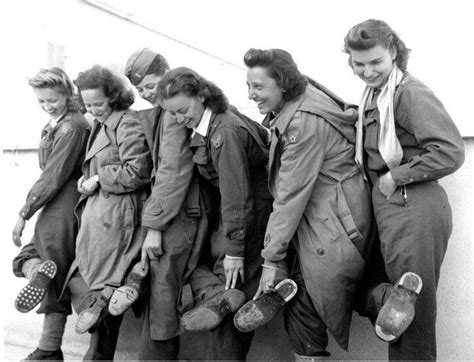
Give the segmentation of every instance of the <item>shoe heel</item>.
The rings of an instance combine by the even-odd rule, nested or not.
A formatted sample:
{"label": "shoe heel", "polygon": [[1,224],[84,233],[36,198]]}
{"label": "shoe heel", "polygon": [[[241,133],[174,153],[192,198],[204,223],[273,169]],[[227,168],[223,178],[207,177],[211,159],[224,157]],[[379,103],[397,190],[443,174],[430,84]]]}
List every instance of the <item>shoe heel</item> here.
{"label": "shoe heel", "polygon": [[292,299],[296,294],[298,289],[297,284],[291,279],[284,279],[284,280],[278,283],[275,287],[276,292],[277,292],[284,301],[286,303]]}
{"label": "shoe heel", "polygon": [[422,281],[421,277],[417,274],[412,272],[407,272],[402,275],[402,276],[396,285],[417,294],[417,296],[420,292],[422,288]]}

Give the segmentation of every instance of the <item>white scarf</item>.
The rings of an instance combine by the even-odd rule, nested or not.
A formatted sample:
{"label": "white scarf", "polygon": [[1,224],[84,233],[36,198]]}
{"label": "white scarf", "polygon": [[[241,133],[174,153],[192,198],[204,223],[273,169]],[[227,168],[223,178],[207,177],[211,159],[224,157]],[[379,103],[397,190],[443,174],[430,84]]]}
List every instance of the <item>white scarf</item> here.
{"label": "white scarf", "polygon": [[[378,148],[381,156],[391,170],[392,169],[399,166],[403,156],[403,151],[399,141],[396,135],[394,113],[394,107],[393,102],[396,88],[403,78],[403,72],[394,64],[387,82],[382,88],[377,100],[377,105],[380,116],[380,127],[378,141]],[[363,165],[363,123],[365,110],[369,102],[372,98],[374,89],[366,85],[359,106],[358,113],[359,113],[357,126],[356,141],[356,153],[355,158],[356,162],[365,175],[365,171]]]}

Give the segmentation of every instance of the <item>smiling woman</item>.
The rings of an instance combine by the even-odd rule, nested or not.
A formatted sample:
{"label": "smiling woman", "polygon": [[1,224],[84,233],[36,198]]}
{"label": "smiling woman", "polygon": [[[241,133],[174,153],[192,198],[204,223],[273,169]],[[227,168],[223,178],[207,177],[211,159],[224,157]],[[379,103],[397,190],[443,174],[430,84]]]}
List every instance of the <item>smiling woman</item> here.
{"label": "smiling woman", "polygon": [[[436,359],[436,293],[442,264],[452,229],[452,217],[451,208],[445,191],[437,182],[440,178],[456,171],[464,161],[464,146],[459,132],[448,113],[433,92],[419,80],[407,72],[408,50],[396,32],[385,21],[370,19],[351,27],[344,39],[344,50],[349,56],[349,65],[366,85],[359,107],[359,117],[357,129],[356,160],[372,183],[372,202],[387,274],[391,282],[396,285],[380,312],[375,327],[378,336],[387,342],[399,341],[389,345],[389,358],[399,360]],[[404,283],[407,270],[417,283]],[[409,309],[398,307],[396,301],[404,300]]]}
{"label": "smiling woman", "polygon": [[178,122],[192,130],[190,147],[193,153],[193,160],[202,179],[201,183],[210,209],[211,234],[200,260],[200,264],[191,275],[191,284],[196,306],[181,317],[183,329],[190,331],[208,331],[199,335],[203,346],[212,346],[195,358],[216,360],[229,359],[244,360],[250,348],[252,334],[238,332],[228,315],[236,311],[245,301],[253,296],[257,288],[261,267],[260,251],[263,246],[264,229],[271,209],[272,201],[267,188],[267,173],[268,151],[267,132],[262,126],[239,113],[235,107],[229,105],[227,99],[220,88],[191,69],[182,67],[171,70],[164,75],[158,87],[165,108],[174,115]]}
{"label": "smiling woman", "polygon": [[114,289],[122,285],[129,270],[138,258],[144,237],[141,225],[141,212],[147,193],[151,172],[152,162],[141,124],[135,112],[129,109],[134,99],[132,92],[119,77],[107,68],[100,66],[95,66],[80,73],[75,82],[78,87],[87,109],[95,118],[82,169],[83,175],[78,182],[77,188],[81,195],[76,210],[81,223],[76,242],[76,257],[70,269],[66,282],[72,297],[72,304],[79,315],[76,324],[76,332],[81,334],[91,330],[91,343],[84,359],[113,359],[122,316],[116,316],[105,313]]}
{"label": "smiling woman", "polygon": [[13,230],[13,241],[16,246],[21,246],[21,237],[27,220],[40,210],[31,242],[24,246],[13,262],[14,274],[29,279],[28,285],[22,289],[15,302],[16,309],[24,313],[28,312],[41,302],[38,312],[45,314],[42,334],[38,347],[27,359],[63,359],[61,344],[67,316],[71,311],[70,300],[66,298],[58,302],[58,299],[66,274],[74,258],[77,223],[74,213],[74,208],[79,196],[76,186],[81,174],[81,165],[84,159],[84,154],[89,133],[89,125],[79,110],[73,85],[64,71],[58,68],[42,70],[29,81],[40,106],[51,118],[42,130],[39,148],[39,163],[42,173],[31,189]]}

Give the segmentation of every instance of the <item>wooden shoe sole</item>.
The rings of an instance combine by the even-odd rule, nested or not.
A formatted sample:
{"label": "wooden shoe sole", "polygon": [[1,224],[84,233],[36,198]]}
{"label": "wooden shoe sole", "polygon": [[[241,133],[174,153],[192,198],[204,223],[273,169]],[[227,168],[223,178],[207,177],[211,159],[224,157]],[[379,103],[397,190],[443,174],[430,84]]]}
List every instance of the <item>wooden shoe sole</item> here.
{"label": "wooden shoe sole", "polygon": [[108,308],[110,314],[116,316],[123,314],[138,298],[139,294],[138,290],[128,285],[124,285],[116,290],[112,296],[109,303]]}
{"label": "wooden shoe sole", "polygon": [[400,279],[395,286],[387,300],[382,307],[378,315],[375,325],[375,332],[379,338],[387,342],[395,342],[407,329],[413,320],[415,313],[415,303],[417,295],[420,293],[422,286],[422,280],[417,274],[410,272],[406,272]]}
{"label": "wooden shoe sole", "polygon": [[275,286],[276,293],[262,294],[257,300],[251,300],[244,304],[234,316],[234,324],[236,328],[243,332],[250,332],[263,325],[267,324],[278,312],[282,307],[296,295],[297,291],[297,285],[292,279],[285,279]]}

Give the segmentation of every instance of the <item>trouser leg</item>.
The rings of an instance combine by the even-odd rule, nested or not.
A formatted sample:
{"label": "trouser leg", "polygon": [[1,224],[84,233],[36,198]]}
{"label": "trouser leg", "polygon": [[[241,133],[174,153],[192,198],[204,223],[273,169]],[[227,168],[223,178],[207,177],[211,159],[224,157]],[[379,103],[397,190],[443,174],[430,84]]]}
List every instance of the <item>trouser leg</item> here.
{"label": "trouser leg", "polygon": [[306,288],[300,269],[296,266],[291,278],[298,284],[298,291],[291,301],[287,304],[285,312],[285,325],[292,347],[296,354],[300,356],[319,357],[329,356],[331,354],[326,350],[328,342],[327,328],[314,307],[310,296]]}
{"label": "trouser leg", "polygon": [[55,351],[61,349],[62,340],[67,320],[67,315],[60,313],[49,313],[44,315],[44,318],[41,336],[40,338],[38,347],[42,350],[47,351]]}
{"label": "trouser leg", "polygon": [[153,340],[151,336],[149,313],[149,309],[147,307],[145,314],[143,323],[138,355],[138,360],[142,361],[151,360],[177,360],[180,346],[180,341],[178,336],[165,340]]}
{"label": "trouser leg", "polygon": [[89,347],[84,357],[84,360],[113,360],[118,339],[120,327],[123,317],[123,315],[115,316],[109,314],[99,322],[95,330],[91,335]]}
{"label": "trouser leg", "polygon": [[250,348],[253,336],[253,332],[247,333],[242,333],[236,329],[233,323],[233,315],[228,315],[216,328],[208,332],[203,332],[196,335],[198,338],[201,345],[200,348],[204,355],[198,357],[206,360],[228,360],[245,361]]}
{"label": "trouser leg", "polygon": [[396,283],[403,273],[410,271],[419,275],[423,283],[423,287],[416,301],[414,320],[397,342],[389,345],[389,359],[396,360],[436,359],[436,293],[441,265],[443,260],[452,226],[451,210],[444,190],[436,182],[426,182],[407,186],[407,203],[397,190],[388,201],[374,186],[373,196],[374,208],[380,235],[382,254],[384,258],[386,271],[391,283]]}
{"label": "trouser leg", "polygon": [[39,269],[42,263],[42,259],[38,258],[34,257],[36,258],[29,259],[23,262],[21,270],[26,279],[31,280],[34,275]]}

